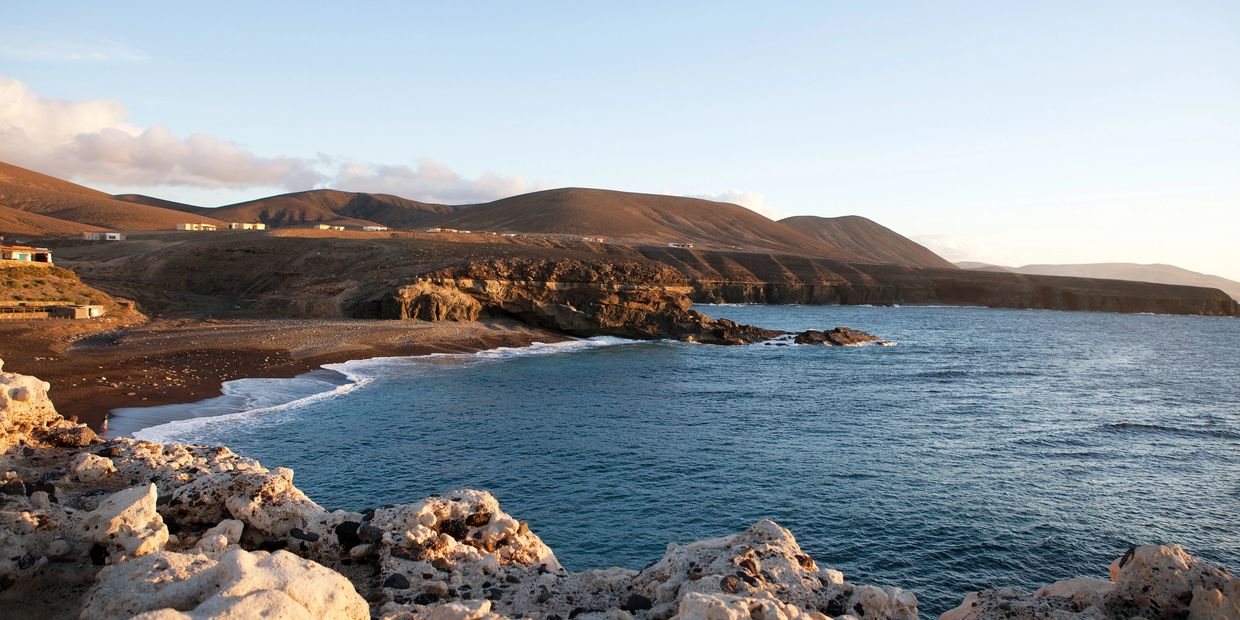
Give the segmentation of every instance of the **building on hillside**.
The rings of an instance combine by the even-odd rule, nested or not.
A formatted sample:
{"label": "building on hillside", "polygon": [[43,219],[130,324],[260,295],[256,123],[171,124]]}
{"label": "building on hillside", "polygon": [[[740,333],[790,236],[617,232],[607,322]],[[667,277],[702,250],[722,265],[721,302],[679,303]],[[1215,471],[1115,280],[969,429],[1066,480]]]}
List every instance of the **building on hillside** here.
{"label": "building on hillside", "polygon": [[362,230],[372,232],[378,232],[387,231],[390,229],[385,226],[364,226]]}
{"label": "building on hillside", "polygon": [[74,305],[70,306],[56,306],[49,308],[50,316],[59,318],[78,319],[86,319],[99,317],[105,315],[105,310],[103,306],[97,305]]}
{"label": "building on hillside", "polygon": [[22,245],[0,245],[0,262],[11,266],[18,263],[39,266],[48,266],[52,265],[51,251],[46,248],[40,248]]}
{"label": "building on hillside", "polygon": [[180,223],[176,225],[176,230],[183,231],[217,231],[217,226],[213,224],[199,223]]}
{"label": "building on hillside", "polygon": [[471,231],[465,231],[452,228],[439,227],[427,228],[425,232],[436,233],[467,233]]}
{"label": "building on hillside", "polygon": [[670,247],[675,248],[690,249],[694,248],[694,244],[690,243],[684,243],[672,242],[667,245]]}
{"label": "building on hillside", "polygon": [[126,239],[125,234],[118,232],[83,232],[83,240],[100,241],[121,241]]}
{"label": "building on hillside", "polygon": [[266,224],[262,223],[254,223],[246,222],[240,223],[236,222],[232,222],[227,225],[230,230],[266,230]]}
{"label": "building on hillside", "polygon": [[316,228],[320,230],[324,230],[341,231],[345,230],[345,227],[340,225],[318,224],[317,223]]}

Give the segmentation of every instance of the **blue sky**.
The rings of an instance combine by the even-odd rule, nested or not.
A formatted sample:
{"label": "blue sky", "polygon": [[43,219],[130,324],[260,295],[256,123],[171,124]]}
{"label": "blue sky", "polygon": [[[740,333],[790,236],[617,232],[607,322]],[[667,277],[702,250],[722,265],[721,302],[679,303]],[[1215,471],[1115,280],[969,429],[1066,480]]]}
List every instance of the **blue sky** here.
{"label": "blue sky", "polygon": [[1166,263],[1240,279],[1240,2],[1002,2],[922,2],[690,3],[484,3],[287,3],[31,3],[7,7],[0,28],[0,94],[24,102],[0,118],[0,131],[24,131],[28,140],[0,144],[0,158],[113,191],[136,191],[207,205],[322,185],[460,202],[550,186],[582,186],[733,198],[767,214],[867,215],[956,259],[969,258],[1005,263],[1130,261]]}

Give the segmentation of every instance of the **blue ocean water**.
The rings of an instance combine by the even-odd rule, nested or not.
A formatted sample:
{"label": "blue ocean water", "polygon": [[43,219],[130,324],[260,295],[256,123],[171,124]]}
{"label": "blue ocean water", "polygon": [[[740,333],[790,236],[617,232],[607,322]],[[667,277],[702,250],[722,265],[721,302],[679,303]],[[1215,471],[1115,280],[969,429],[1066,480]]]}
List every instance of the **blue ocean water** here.
{"label": "blue ocean water", "polygon": [[[956,605],[968,591],[1007,585],[1029,588],[1072,576],[1106,577],[1107,565],[1134,543],[1174,542],[1215,563],[1240,570],[1240,319],[924,307],[706,306],[703,311],[743,322],[791,330],[848,325],[897,341],[897,347],[712,346],[667,342],[637,343],[606,339],[463,356],[371,360],[331,366],[359,383],[353,390],[325,381],[324,396],[251,414],[193,420],[147,429],[140,436],[222,443],[271,465],[292,466],[298,486],[327,508],[355,508],[412,501],[459,487],[488,488],[511,514],[527,520],[570,570],[613,566],[640,567],[661,556],[667,542],[684,542],[736,532],[758,519],[771,518],[789,528],[820,564],[841,569],[852,582],[898,585],[916,591],[927,618]],[[244,384],[231,397],[244,399]]]}

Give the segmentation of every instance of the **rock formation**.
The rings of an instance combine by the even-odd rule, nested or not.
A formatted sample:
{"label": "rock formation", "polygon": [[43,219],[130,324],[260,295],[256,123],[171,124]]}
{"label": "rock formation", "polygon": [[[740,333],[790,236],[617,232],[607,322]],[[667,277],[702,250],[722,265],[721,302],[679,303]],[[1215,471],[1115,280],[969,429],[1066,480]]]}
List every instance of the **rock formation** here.
{"label": "rock formation", "polygon": [[[853,585],[837,570],[821,566],[801,549],[789,530],[763,520],[735,535],[669,548],[662,558],[639,571],[617,568],[570,573],[561,567],[554,554],[525,523],[504,512],[486,491],[459,490],[413,503],[354,512],[325,510],[294,487],[292,470],[266,467],[225,448],[99,438],[60,418],[47,397],[47,385],[31,377],[0,373],[0,435],[6,442],[0,464],[0,588],[12,617],[185,619],[270,618],[382,618],[386,620],[499,620],[505,618],[613,620],[827,620],[831,618],[902,620],[918,618],[916,595],[894,586]],[[1240,582],[1174,547],[1138,547],[1115,564],[1112,582],[1077,580],[1057,583],[1032,595],[1006,589],[977,593],[944,617],[954,619],[1021,618],[1236,618],[1240,610]]]}
{"label": "rock formation", "polygon": [[1233,578],[1225,570],[1210,565],[1188,554],[1179,546],[1144,545],[1131,549],[1110,565],[1110,580],[1079,578],[1060,581],[1041,588],[1032,594],[1011,588],[1003,588],[969,594],[960,606],[943,614],[941,620],[1027,619],[1032,620],[1138,618],[1150,620],[1194,619],[1240,620],[1240,579]]}
{"label": "rock formation", "polygon": [[[726,319],[714,319],[691,309],[693,289],[672,268],[637,262],[538,261],[489,260],[469,262],[460,267],[435,272],[352,306],[355,315],[374,318],[467,321],[483,315],[512,317],[527,323],[583,337],[606,335],[640,339],[673,339],[711,344],[751,344],[782,336],[785,332],[738,324]],[[806,332],[795,339],[798,344],[858,344],[879,339],[844,327],[830,332],[838,336],[824,336],[822,332]]]}

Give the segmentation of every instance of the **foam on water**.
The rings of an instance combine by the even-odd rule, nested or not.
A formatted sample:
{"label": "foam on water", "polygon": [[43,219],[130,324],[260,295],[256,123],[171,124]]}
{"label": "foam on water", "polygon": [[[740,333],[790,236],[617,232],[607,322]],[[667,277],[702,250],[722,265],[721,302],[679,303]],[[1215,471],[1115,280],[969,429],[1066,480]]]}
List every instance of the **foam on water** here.
{"label": "foam on water", "polygon": [[113,411],[110,426],[113,436],[131,436],[137,439],[163,443],[210,441],[213,427],[224,424],[256,426],[276,422],[279,414],[343,395],[364,387],[381,378],[410,375],[427,366],[448,364],[465,365],[500,361],[529,356],[564,354],[602,347],[630,344],[638,341],[606,336],[551,343],[534,343],[525,347],[500,347],[473,353],[437,353],[421,356],[378,357],[323,365],[321,369],[290,378],[248,378],[224,382],[221,396],[197,402],[149,407],[120,408]]}

